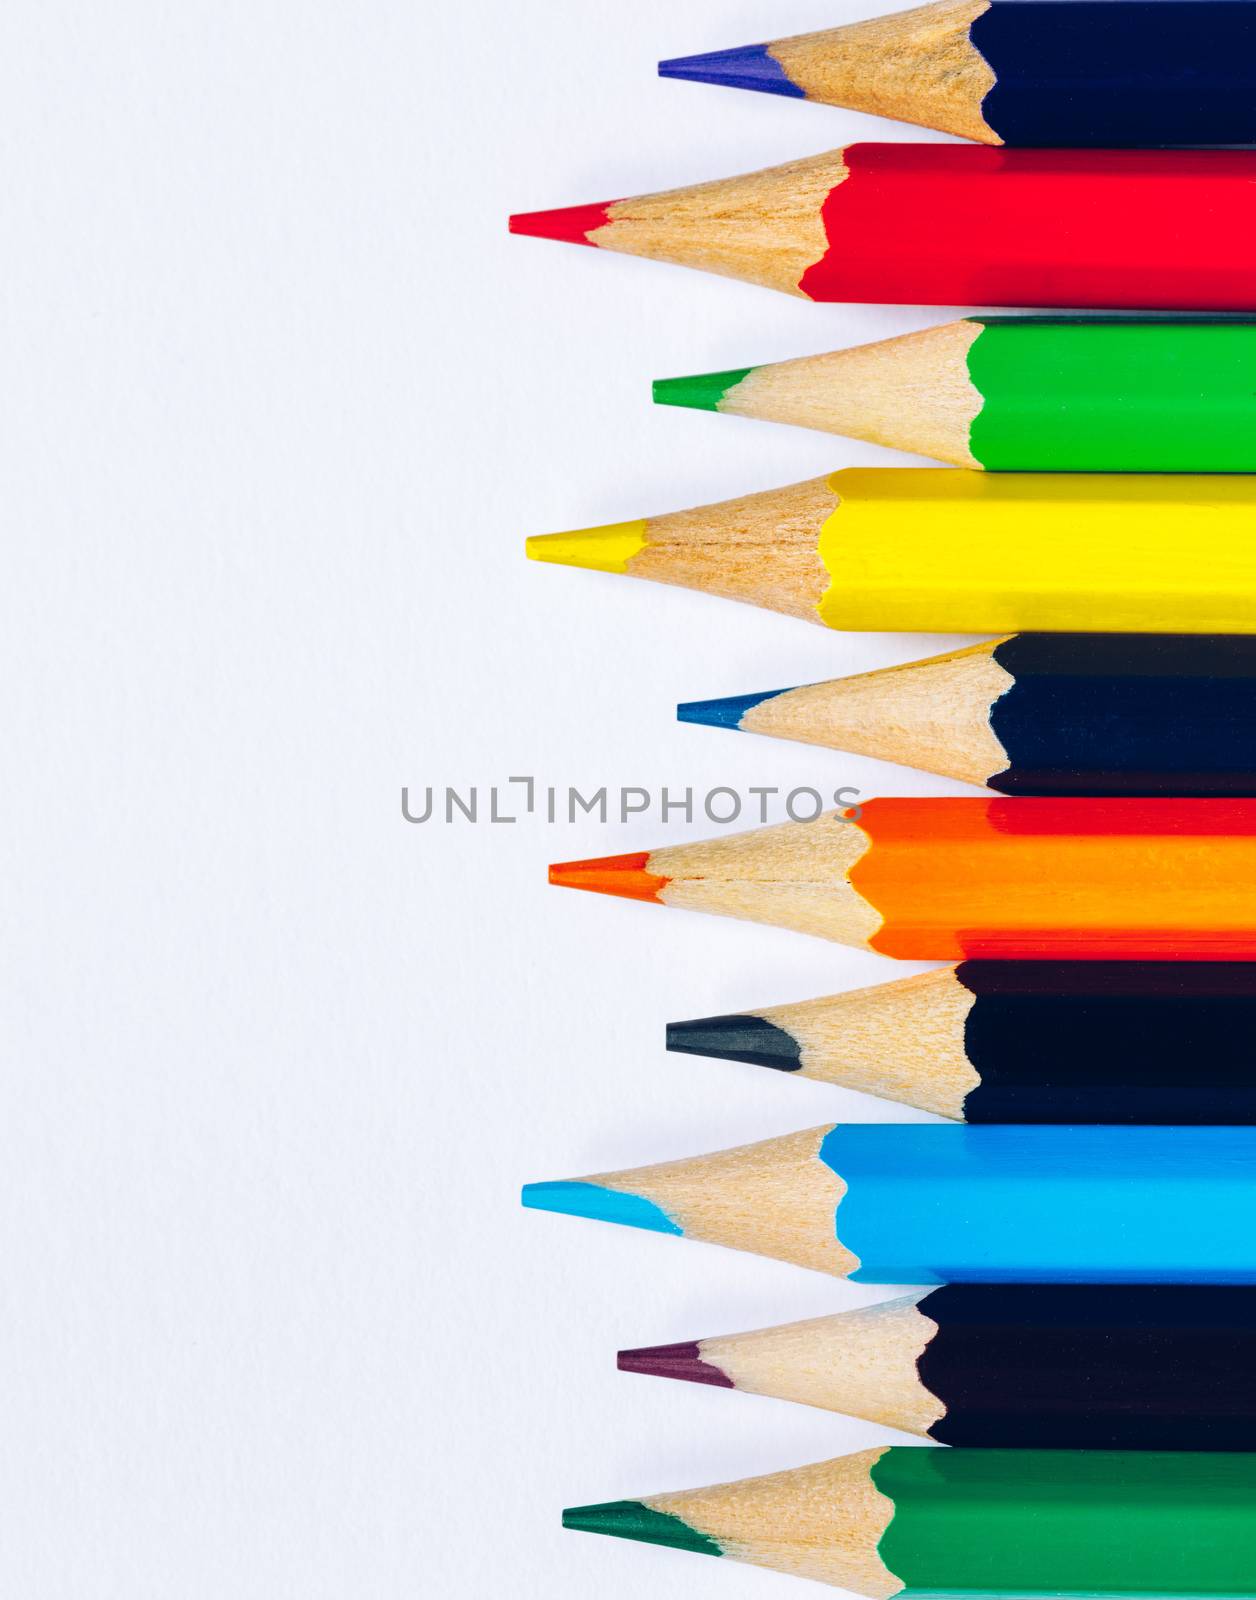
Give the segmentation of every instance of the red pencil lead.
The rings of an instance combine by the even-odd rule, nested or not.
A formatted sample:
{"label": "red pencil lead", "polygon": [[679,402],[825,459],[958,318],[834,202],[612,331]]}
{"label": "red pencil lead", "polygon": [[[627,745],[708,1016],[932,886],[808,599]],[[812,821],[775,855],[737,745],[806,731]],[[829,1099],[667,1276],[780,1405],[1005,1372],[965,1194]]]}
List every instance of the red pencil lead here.
{"label": "red pencil lead", "polygon": [[509,219],[509,231],[513,234],[543,238],[564,242],[593,245],[597,242],[588,236],[610,222],[609,209],[614,202],[597,203],[511,215]]}

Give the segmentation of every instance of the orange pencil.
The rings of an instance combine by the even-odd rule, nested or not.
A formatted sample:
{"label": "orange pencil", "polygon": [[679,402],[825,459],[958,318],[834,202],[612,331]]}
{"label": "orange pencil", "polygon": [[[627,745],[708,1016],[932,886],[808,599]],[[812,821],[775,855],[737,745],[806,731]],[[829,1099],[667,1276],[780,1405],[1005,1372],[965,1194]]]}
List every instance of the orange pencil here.
{"label": "orange pencil", "polygon": [[1256,960],[1256,800],[1095,798],[876,798],[853,811],[653,851],[552,865],[551,883],[769,923],[906,959],[1014,958],[1185,960]]}

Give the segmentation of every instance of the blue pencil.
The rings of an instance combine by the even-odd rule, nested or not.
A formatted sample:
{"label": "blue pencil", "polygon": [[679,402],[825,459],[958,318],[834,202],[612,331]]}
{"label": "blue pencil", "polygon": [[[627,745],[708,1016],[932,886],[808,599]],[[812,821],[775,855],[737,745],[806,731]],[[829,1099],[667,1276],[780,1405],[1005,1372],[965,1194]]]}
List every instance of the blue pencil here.
{"label": "blue pencil", "polygon": [[523,1191],[524,1205],[698,1238],[869,1283],[1145,1283],[1256,1284],[1256,1127],[842,1125],[823,1127],[717,1154],[564,1182],[530,1184]]}
{"label": "blue pencil", "polygon": [[1251,0],[940,0],[933,5],[807,35],[664,61],[661,75],[768,92],[867,111],[998,145],[1115,147],[1220,146],[1256,143],[1256,4]]}
{"label": "blue pencil", "polygon": [[1157,795],[1256,794],[1256,639],[1221,635],[1043,634],[1023,633],[920,661],[828,682],[681,704],[676,710],[681,721],[782,737],[921,767],[1008,794]]}

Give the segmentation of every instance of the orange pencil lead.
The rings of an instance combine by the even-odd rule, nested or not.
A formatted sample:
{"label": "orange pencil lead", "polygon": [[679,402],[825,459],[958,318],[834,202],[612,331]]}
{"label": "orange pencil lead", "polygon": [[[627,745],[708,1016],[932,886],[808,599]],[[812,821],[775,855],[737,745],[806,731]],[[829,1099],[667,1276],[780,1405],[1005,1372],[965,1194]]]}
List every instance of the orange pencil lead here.
{"label": "orange pencil lead", "polygon": [[644,901],[659,902],[659,892],[670,880],[665,876],[652,873],[648,870],[649,854],[640,852],[552,864],[549,868],[549,881],[552,885],[580,889]]}

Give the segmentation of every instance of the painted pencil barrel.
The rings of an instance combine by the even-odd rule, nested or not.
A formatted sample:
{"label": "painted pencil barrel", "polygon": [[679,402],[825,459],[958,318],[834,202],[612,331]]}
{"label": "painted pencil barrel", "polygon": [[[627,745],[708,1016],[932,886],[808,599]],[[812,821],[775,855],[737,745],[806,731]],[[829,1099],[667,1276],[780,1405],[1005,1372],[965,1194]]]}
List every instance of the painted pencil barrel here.
{"label": "painted pencil barrel", "polygon": [[1240,962],[1025,962],[969,961],[956,968],[956,978],[974,997],[964,1025],[965,1052],[980,1081],[964,1100],[964,1120],[975,1123],[1077,1122],[1186,1125],[1256,1122],[1256,965]]}
{"label": "painted pencil barrel", "polygon": [[981,106],[984,119],[1006,145],[1092,146],[1242,145],[1256,143],[1256,9],[1246,0],[1078,0],[994,0],[972,23],[971,41],[994,72],[995,82]]}
{"label": "painted pencil barrel", "polygon": [[938,1327],[917,1361],[921,1383],[945,1405],[945,1415],[928,1430],[929,1437],[952,1446],[1188,1450],[1252,1450],[1256,1445],[1256,1288],[1205,1286],[1043,1286],[1039,1285],[946,1285],[927,1294],[919,1309]]}
{"label": "painted pencil barrel", "polygon": [[874,842],[850,871],[849,881],[883,919],[867,944],[884,954],[905,958],[1084,959],[1256,959],[1256,803],[1241,800],[1021,799],[868,800],[857,824]]}
{"label": "painted pencil barrel", "polygon": [[819,536],[820,559],[834,580],[819,600],[818,615],[830,628],[922,630],[953,626],[974,631],[1017,631],[1256,632],[1256,479],[1248,476],[987,474],[910,469],[900,471],[856,468],[836,473],[830,483],[841,501]]}
{"label": "painted pencil barrel", "polygon": [[823,208],[827,248],[798,278],[800,292],[816,301],[1240,311],[1256,309],[1256,197],[1249,188],[1256,173],[1256,151],[999,150],[977,147],[868,144],[846,148],[847,179],[832,190]]}
{"label": "painted pencil barrel", "polygon": [[991,657],[1014,681],[990,708],[990,729],[1008,755],[1006,769],[990,776],[990,787],[1009,794],[1256,794],[1256,640],[1213,635],[1189,636],[1021,635],[996,645]]}
{"label": "painted pencil barrel", "polygon": [[971,454],[986,469],[1100,472],[1252,472],[1256,467],[1256,323],[1098,323],[981,319],[981,331],[968,352],[969,375],[983,402],[969,429]]}
{"label": "painted pencil barrel", "polygon": [[1256,1121],[1256,965],[1248,963],[1024,962],[969,961],[956,968],[956,979],[974,998],[964,1022],[964,1049],[980,1081],[963,1102],[968,1122],[1021,1123],[1060,1121],[1179,1125]]}
{"label": "painted pencil barrel", "polygon": [[893,1516],[878,1546],[882,1561],[900,1580],[905,1595],[1008,1594],[1102,1595],[1251,1594],[1256,1582],[1256,1456],[1173,1453],[944,1451],[892,1446],[871,1470],[875,1486],[893,1503]]}
{"label": "painted pencil barrel", "polygon": [[1256,1284],[1256,1128],[1232,1128],[839,1125],[824,1138],[819,1157],[847,1186],[835,1213],[839,1241],[859,1259],[850,1277],[868,1283],[1143,1283]]}

